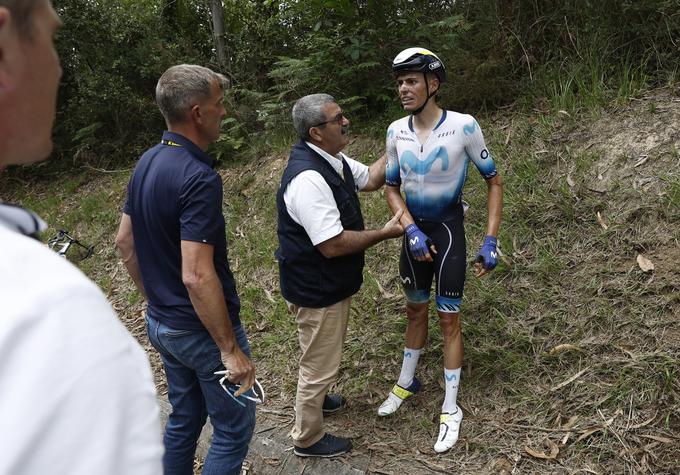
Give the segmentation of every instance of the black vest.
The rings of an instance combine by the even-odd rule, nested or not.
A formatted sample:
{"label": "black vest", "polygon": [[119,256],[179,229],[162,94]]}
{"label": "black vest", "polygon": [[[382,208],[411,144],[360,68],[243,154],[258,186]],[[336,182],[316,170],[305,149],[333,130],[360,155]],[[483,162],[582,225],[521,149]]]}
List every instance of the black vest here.
{"label": "black vest", "polygon": [[304,228],[293,220],[287,211],[283,196],[290,181],[301,172],[311,170],[318,172],[324,179],[331,189],[340,214],[340,218],[343,229],[358,231],[365,229],[353,176],[349,165],[343,161],[344,180],[325,159],[312,150],[304,141],[300,141],[292,149],[287,166],[283,173],[277,196],[279,247],[275,254],[279,264],[281,293],[286,300],[300,306],[314,308],[325,307],[336,303],[358,292],[363,280],[364,252],[331,258],[325,258],[312,243]]}

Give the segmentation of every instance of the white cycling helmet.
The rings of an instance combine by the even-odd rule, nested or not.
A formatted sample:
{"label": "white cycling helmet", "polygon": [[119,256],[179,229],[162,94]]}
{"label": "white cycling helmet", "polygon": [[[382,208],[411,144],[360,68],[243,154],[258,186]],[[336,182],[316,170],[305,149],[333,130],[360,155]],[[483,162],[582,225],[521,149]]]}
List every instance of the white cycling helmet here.
{"label": "white cycling helmet", "polygon": [[446,76],[445,68],[443,62],[433,53],[425,48],[417,47],[412,47],[402,51],[393,59],[392,68],[395,73],[406,71],[412,71],[426,73],[430,72],[435,74],[439,80],[440,84],[445,82]]}

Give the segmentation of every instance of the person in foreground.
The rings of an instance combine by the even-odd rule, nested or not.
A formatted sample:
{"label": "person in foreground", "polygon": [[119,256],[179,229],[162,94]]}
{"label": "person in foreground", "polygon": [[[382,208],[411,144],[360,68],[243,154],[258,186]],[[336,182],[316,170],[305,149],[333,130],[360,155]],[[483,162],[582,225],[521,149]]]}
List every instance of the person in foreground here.
{"label": "person in foreground", "polygon": [[[161,474],[162,449],[158,406],[150,366],[145,352],[120,322],[102,292],[74,266],[38,241],[37,236],[47,225],[31,211],[0,202],[0,412],[1,474]],[[0,0],[0,171],[10,165],[22,165],[46,159],[52,150],[51,133],[55,115],[57,89],[62,72],[52,39],[61,22],[47,0]]]}
{"label": "person in foreground", "polygon": [[[250,357],[249,343],[239,318],[240,304],[233,276],[228,263],[225,221],[222,211],[223,190],[221,177],[213,170],[214,161],[206,152],[207,147],[219,137],[221,122],[226,115],[223,98],[226,81],[224,76],[202,66],[184,64],[171,67],[159,79],[156,89],[156,99],[168,127],[160,142],[142,155],[129,181],[127,197],[116,241],[116,246],[138,290],[147,300],[147,330],[150,341],[161,355],[168,383],[168,397],[172,407],[164,435],[165,455],[163,461],[165,475],[192,474],[197,441],[208,414],[213,428],[212,440],[203,468],[203,474],[239,474],[247,453],[255,422],[255,403],[246,397],[255,380],[255,369]],[[215,373],[226,370],[226,381]]]}
{"label": "person in foreground", "polygon": [[277,194],[279,248],[275,254],[279,263],[281,292],[297,322],[301,355],[295,407],[295,424],[291,433],[294,443],[294,454],[303,457],[332,457],[349,451],[353,447],[350,440],[323,431],[323,417],[339,410],[346,403],[340,395],[326,394],[338,374],[352,297],[361,287],[365,249],[381,241],[403,235],[403,228],[399,225],[400,211],[380,229],[365,230],[357,192],[378,190],[385,182],[385,161],[383,156],[369,167],[349,158],[341,152],[348,142],[349,121],[333,97],[326,94],[312,94],[299,99],[292,109],[293,124],[301,140],[294,145]]}
{"label": "person in foreground", "polygon": [[394,213],[403,212],[400,221],[405,230],[399,270],[406,298],[407,325],[402,368],[396,384],[378,410],[380,417],[395,413],[404,401],[420,389],[420,382],[415,376],[416,365],[427,338],[428,326],[428,307],[433,276],[436,284],[435,302],[443,337],[445,394],[440,417],[439,435],[434,446],[435,452],[444,452],[452,448],[458,439],[463,413],[456,401],[461,371],[463,348],[460,320],[460,308],[466,272],[466,247],[463,223],[466,204],[462,199],[462,189],[466,179],[468,165],[471,160],[486,181],[488,188],[488,219],[486,236],[474,263],[475,275],[480,278],[497,266],[497,239],[502,207],[502,184],[477,122],[472,116],[441,109],[433,98],[446,78],[444,65],[436,55],[424,48],[409,48],[398,54],[393,62],[393,70],[396,74],[399,97],[404,109],[409,115],[392,123],[387,132],[386,200]]}

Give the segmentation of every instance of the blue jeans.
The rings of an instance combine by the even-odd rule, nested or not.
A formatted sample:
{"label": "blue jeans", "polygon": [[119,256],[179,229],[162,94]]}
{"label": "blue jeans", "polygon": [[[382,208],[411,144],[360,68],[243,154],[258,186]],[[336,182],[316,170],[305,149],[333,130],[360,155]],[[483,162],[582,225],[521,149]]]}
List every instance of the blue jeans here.
{"label": "blue jeans", "polygon": [[[255,426],[255,403],[248,401],[246,407],[242,407],[227,394],[219,383],[220,376],[212,372],[224,369],[219,350],[207,330],[181,330],[169,327],[147,315],[146,319],[149,338],[152,344],[161,355],[168,383],[168,397],[173,409],[166,426],[164,438],[165,452],[163,462],[165,475],[193,475],[193,462],[198,438],[209,414],[213,429],[212,441],[202,471],[202,475],[239,475]],[[245,332],[240,324],[233,329],[238,345],[246,355],[250,357],[250,349]]]}

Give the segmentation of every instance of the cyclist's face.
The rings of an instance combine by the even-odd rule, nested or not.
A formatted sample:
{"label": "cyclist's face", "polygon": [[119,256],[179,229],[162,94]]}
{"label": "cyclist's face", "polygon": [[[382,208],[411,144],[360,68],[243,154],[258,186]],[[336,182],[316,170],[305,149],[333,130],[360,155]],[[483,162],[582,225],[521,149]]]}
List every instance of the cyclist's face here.
{"label": "cyclist's face", "polygon": [[397,83],[399,98],[405,111],[411,111],[416,109],[421,106],[426,99],[427,93],[425,83],[425,78],[423,74],[418,72],[405,72],[397,76]]}

